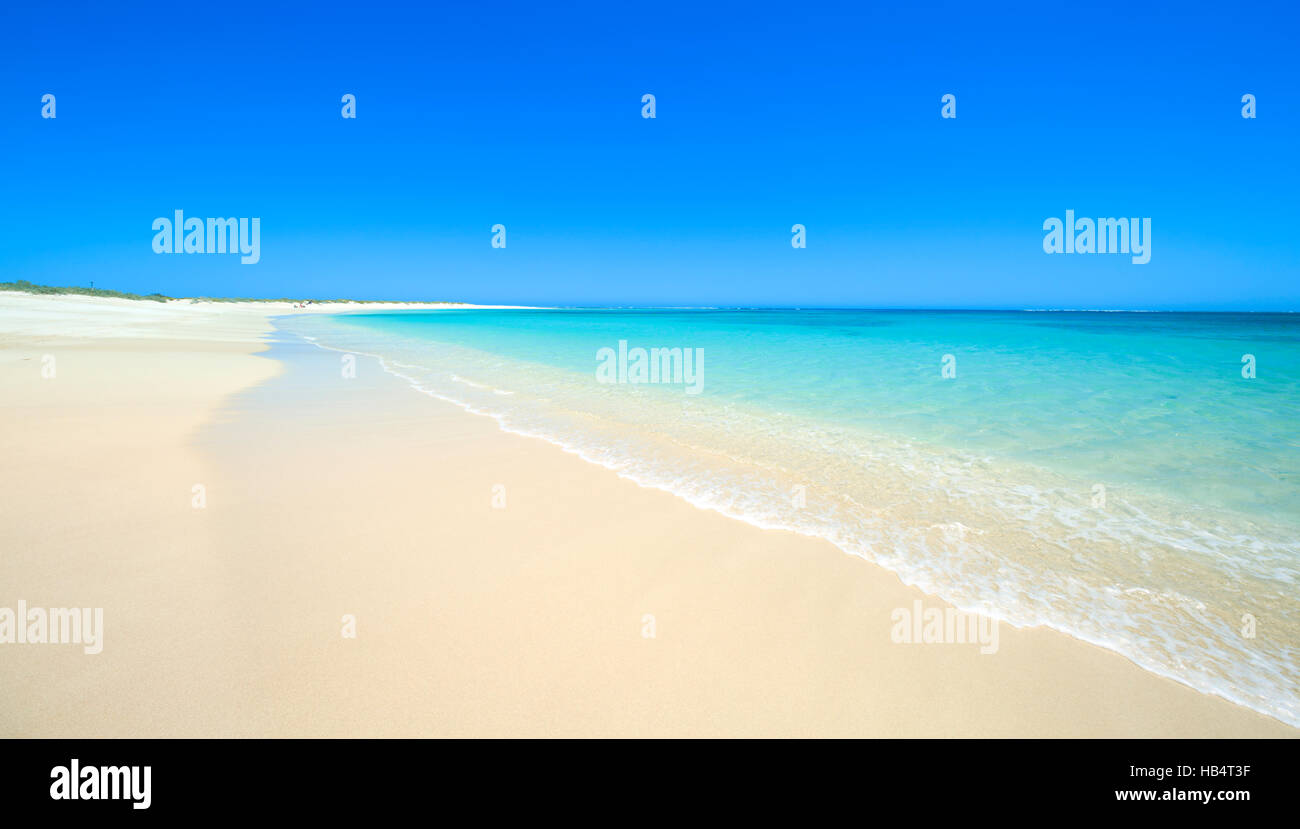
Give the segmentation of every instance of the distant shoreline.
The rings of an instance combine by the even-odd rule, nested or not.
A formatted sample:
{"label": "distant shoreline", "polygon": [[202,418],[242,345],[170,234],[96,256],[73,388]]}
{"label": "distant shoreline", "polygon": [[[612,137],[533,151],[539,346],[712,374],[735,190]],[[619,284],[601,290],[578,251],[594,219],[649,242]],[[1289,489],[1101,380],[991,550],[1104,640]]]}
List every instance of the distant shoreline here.
{"label": "distant shoreline", "polygon": [[377,300],[297,298],[215,297],[202,296],[194,297],[175,297],[161,293],[139,294],[108,289],[100,289],[77,286],[56,286],[42,285],[23,280],[0,283],[0,291],[23,293],[40,296],[83,296],[161,302],[240,302],[334,304],[344,303],[357,304],[449,305],[462,305],[466,304],[445,300]]}
{"label": "distant shoreline", "polygon": [[770,306],[658,305],[581,306],[577,305],[514,305],[469,303],[450,300],[421,300],[281,298],[257,297],[174,297],[160,293],[144,294],[76,286],[51,286],[17,280],[13,282],[0,282],[0,291],[38,296],[81,296],[167,303],[306,303],[310,305],[431,306],[459,308],[598,311],[645,311],[650,310],[697,311],[858,311],[912,313],[1072,313],[1195,314],[1299,314],[1300,310],[1160,309],[1084,308],[957,308],[774,305]]}

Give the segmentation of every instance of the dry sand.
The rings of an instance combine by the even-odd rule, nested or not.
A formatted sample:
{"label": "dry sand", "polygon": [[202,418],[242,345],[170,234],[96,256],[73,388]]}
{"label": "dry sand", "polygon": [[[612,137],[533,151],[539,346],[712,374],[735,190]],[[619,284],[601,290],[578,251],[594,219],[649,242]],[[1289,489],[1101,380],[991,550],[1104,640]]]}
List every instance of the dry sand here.
{"label": "dry sand", "polygon": [[[268,345],[271,315],[295,310],[264,303],[196,305],[0,294],[0,606],[104,607],[104,651],[87,656],[80,646],[0,644],[0,736],[496,736],[521,735],[770,736],[1297,736],[1295,728],[1148,673],[1115,654],[1052,631],[1001,627],[997,654],[982,655],[975,645],[903,645],[890,642],[891,612],[920,598],[928,608],[945,605],[825,542],[746,525],[629,482],[540,441],[503,433],[493,423],[412,391],[363,357],[354,380],[341,381],[338,355],[301,344]],[[356,638],[342,636],[344,615],[356,618]],[[193,507],[195,484],[204,486],[205,508]],[[505,508],[492,506],[496,485],[504,486]]]}

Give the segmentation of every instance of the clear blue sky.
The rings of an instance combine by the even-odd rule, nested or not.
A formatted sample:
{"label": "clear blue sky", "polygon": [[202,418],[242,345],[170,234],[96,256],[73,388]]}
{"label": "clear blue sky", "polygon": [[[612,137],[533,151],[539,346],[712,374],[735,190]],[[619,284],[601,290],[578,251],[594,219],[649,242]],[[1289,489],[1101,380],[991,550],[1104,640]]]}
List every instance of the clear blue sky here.
{"label": "clear blue sky", "polygon": [[[0,177],[0,278],[184,295],[356,297],[562,304],[1169,308],[1300,310],[1300,130],[1299,13],[1291,3],[775,4],[662,3],[338,5],[315,2],[286,11],[274,4],[9,4],[0,33]],[[247,267],[234,256],[153,254],[151,222],[178,209],[190,216],[261,217],[261,262]],[[1119,255],[1047,256],[1041,223],[1068,210],[1080,216],[1151,217],[1153,260],[1142,267]],[[358,96],[357,120],[339,117],[344,92]],[[957,119],[939,118],[944,93],[958,96]],[[789,246],[794,222],[809,228],[805,251]],[[1244,93],[1257,95],[1258,118],[1239,117]],[[57,119],[39,117],[44,93],[57,95]],[[640,117],[643,93],[657,95],[657,119]],[[490,227],[506,224],[508,248],[492,249]]]}

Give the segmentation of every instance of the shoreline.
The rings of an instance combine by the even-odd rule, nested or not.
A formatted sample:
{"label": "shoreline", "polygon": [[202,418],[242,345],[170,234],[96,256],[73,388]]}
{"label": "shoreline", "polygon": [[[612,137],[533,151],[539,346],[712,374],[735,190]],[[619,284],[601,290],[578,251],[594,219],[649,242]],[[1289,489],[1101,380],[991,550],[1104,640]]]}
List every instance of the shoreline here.
{"label": "shoreline", "polygon": [[[900,607],[947,605],[825,541],[750,525],[631,482],[585,460],[428,398],[362,360],[352,385],[336,382],[337,361],[276,340],[272,314],[245,309],[162,318],[67,306],[137,301],[36,296],[36,318],[11,313],[0,294],[0,380],[7,399],[24,401],[4,411],[5,448],[16,464],[5,479],[4,518],[19,552],[0,563],[1,603],[103,606],[107,629],[104,653],[87,657],[56,647],[0,648],[7,706],[0,732],[12,736],[816,735],[943,736],[1297,736],[1300,732],[1274,719],[1144,670],[1115,653],[1052,630],[1003,627],[998,654],[984,655],[964,645],[901,646],[889,641],[889,612]],[[57,379],[36,375],[42,346],[59,347]],[[349,608],[357,615],[358,638],[340,637],[339,621]],[[190,506],[195,480],[210,481],[205,509]],[[506,507],[491,504],[497,485],[504,486]],[[656,636],[644,636],[646,614],[655,616]]]}
{"label": "shoreline", "polygon": [[[392,357],[324,344],[311,337],[313,347],[335,353],[350,353],[376,362],[386,372],[420,394],[433,397],[465,412],[487,420],[504,433],[544,443],[580,459],[585,463],[644,489],[662,492],[698,510],[709,512],[763,531],[789,533],[814,542],[828,544],[841,554],[858,560],[891,576],[928,599],[941,604],[943,612],[982,618],[992,618],[974,609],[964,609],[936,591],[907,579],[905,574],[845,546],[842,541],[823,532],[770,520],[759,520],[744,512],[731,509],[726,505],[683,490],[663,480],[650,479],[594,455],[586,448],[568,443],[562,438],[510,424],[506,415],[480,409],[474,404],[433,391],[414,378],[388,365]],[[1148,664],[1108,641],[1092,639],[1085,635],[1046,622],[1029,625],[1017,625],[999,614],[1000,624],[1015,630],[1041,630],[1119,657],[1143,672],[1171,682],[1194,693],[1219,700],[1233,706],[1267,718],[1287,728],[1298,728],[1271,712],[1253,707],[1249,702],[1233,698],[1212,688],[1201,688],[1157,663]]]}
{"label": "shoreline", "polygon": [[[298,307],[292,301],[173,299],[164,302],[71,294],[44,295],[15,291],[0,291],[1,338],[30,337],[94,338],[147,337],[193,334],[195,340],[231,339],[237,342],[256,333],[269,333],[271,319],[277,316],[292,316],[304,314],[335,314],[360,311],[491,309],[521,309],[529,306],[479,305],[463,303],[334,302]],[[106,313],[111,314],[111,324],[104,325]],[[59,328],[77,333],[60,333]],[[214,325],[214,320],[221,320],[224,324]]]}

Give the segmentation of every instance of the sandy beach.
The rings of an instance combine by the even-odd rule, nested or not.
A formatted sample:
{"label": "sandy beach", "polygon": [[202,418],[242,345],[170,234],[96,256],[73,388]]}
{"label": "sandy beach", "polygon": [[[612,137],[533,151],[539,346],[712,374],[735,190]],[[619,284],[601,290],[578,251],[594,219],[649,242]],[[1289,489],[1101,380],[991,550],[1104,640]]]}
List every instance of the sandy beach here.
{"label": "sandy beach", "polygon": [[0,446],[0,606],[103,607],[103,652],[88,655],[75,645],[0,644],[0,735],[8,737],[355,736],[776,736],[1296,737],[1296,728],[1145,671],[1117,654],[1047,629],[1000,628],[996,654],[968,645],[899,644],[890,639],[895,609],[945,605],[824,541],[749,525],[635,484],[545,442],[502,432],[493,421],[416,392],[363,356],[352,379],[340,381],[339,355],[275,333],[274,315],[349,311],[347,305],[157,302],[0,293]]}

